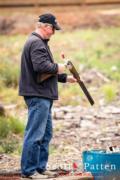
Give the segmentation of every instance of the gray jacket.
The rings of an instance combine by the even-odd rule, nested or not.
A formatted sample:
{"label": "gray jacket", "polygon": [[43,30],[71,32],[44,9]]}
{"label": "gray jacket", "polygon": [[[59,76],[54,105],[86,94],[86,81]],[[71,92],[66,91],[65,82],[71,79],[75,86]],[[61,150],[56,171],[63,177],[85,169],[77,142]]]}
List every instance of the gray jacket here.
{"label": "gray jacket", "polygon": [[[37,33],[33,32],[29,37],[24,46],[21,59],[21,69],[19,85],[19,95],[24,96],[34,96],[47,98],[55,100],[56,99],[58,99],[58,81],[63,83],[67,81],[66,80],[67,75],[65,74],[59,75],[57,74],[58,70],[58,65],[54,61],[48,45],[48,40],[43,40]],[[38,75],[45,74],[54,74],[51,77],[40,83],[37,82],[37,79]]]}

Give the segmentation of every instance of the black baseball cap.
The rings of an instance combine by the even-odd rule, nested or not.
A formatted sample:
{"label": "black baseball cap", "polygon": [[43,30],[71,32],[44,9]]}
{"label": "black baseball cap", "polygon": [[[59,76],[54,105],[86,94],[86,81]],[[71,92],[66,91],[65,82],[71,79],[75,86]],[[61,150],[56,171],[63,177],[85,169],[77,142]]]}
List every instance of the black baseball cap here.
{"label": "black baseball cap", "polygon": [[57,30],[61,30],[61,28],[58,23],[55,16],[53,14],[47,13],[45,14],[40,15],[38,21],[43,23],[47,23],[53,25],[53,27]]}

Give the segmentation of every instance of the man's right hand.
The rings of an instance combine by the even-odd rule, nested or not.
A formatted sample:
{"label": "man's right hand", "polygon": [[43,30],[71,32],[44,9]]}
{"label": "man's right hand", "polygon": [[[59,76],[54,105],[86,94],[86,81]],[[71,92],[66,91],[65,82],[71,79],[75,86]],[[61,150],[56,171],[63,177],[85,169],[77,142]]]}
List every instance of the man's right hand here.
{"label": "man's right hand", "polygon": [[66,64],[58,64],[58,74],[66,73],[65,72],[66,66],[64,65]]}

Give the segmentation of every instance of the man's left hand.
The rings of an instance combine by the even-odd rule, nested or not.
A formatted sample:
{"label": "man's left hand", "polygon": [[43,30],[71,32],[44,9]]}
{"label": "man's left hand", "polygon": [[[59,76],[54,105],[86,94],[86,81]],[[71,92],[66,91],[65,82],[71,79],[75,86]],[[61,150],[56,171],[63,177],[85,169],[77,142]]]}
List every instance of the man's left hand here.
{"label": "man's left hand", "polygon": [[72,76],[67,76],[67,82],[72,83],[74,83],[78,81]]}

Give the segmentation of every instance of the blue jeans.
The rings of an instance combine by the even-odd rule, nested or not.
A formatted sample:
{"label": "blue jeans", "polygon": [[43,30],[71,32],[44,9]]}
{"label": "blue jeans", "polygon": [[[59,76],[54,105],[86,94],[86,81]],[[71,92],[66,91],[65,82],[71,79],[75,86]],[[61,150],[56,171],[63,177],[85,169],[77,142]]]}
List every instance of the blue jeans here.
{"label": "blue jeans", "polygon": [[46,165],[48,160],[49,150],[49,143],[52,137],[52,125],[51,110],[53,102],[54,101],[49,99],[37,97],[24,97],[26,103],[28,108],[28,120],[25,131],[23,147],[22,155],[21,160],[21,170],[22,174],[29,175],[31,175],[35,173],[35,171],[39,172],[39,173],[44,171],[46,169]]}

